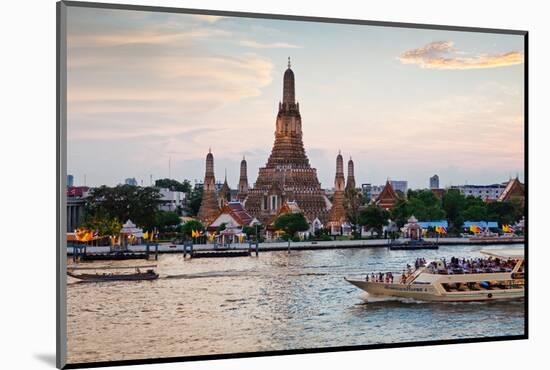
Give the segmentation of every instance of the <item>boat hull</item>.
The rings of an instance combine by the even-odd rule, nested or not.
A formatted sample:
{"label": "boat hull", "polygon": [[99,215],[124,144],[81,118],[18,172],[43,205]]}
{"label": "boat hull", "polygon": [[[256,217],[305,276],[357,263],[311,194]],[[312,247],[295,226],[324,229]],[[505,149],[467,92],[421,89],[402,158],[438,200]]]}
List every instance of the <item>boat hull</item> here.
{"label": "boat hull", "polygon": [[111,274],[107,275],[87,274],[76,274],[69,272],[67,272],[68,275],[79,280],[87,282],[93,282],[116,281],[130,281],[151,280],[155,280],[160,276],[156,273],[151,273],[129,274]]}
{"label": "boat hull", "polygon": [[395,297],[412,299],[424,301],[445,302],[462,302],[485,301],[514,300],[524,298],[524,289],[483,290],[477,291],[451,292],[441,292],[430,284],[397,284],[370,282],[359,280],[345,279],[346,281],[367,292],[369,295],[377,297]]}

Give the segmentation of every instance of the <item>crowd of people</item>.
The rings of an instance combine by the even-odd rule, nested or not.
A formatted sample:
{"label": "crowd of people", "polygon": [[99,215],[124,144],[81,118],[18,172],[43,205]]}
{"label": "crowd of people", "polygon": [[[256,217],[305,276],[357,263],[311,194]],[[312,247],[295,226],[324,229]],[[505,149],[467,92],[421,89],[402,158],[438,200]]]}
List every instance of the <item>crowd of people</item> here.
{"label": "crowd of people", "polygon": [[[440,260],[431,262],[427,265],[425,258],[417,258],[414,264],[414,268],[408,264],[406,268],[402,272],[399,281],[402,284],[406,283],[410,276],[418,269],[422,267],[426,267],[427,271],[434,274],[456,274],[479,273],[511,272],[517,261],[495,258],[471,258],[471,259],[451,257],[450,262],[444,258]],[[379,273],[366,274],[366,282],[387,283],[394,283],[394,276],[392,272]]]}
{"label": "crowd of people", "polygon": [[517,261],[495,258],[473,258],[471,259],[450,257],[452,258],[448,263],[444,258],[438,262],[438,261],[431,262],[428,266],[428,271],[432,273],[448,274],[486,273],[503,272],[511,272]]}

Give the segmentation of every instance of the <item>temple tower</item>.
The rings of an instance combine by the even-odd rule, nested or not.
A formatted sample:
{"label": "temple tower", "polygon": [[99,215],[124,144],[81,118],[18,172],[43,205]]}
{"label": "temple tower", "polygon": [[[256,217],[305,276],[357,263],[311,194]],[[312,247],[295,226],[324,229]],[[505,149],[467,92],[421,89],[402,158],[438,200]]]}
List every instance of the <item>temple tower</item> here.
{"label": "temple tower", "polygon": [[214,172],[214,159],[210,149],[206,157],[206,167],[203,188],[202,200],[197,217],[204,223],[207,224],[215,218],[219,211]]}
{"label": "temple tower", "polygon": [[223,184],[219,192],[218,196],[218,200],[219,208],[223,208],[225,205],[231,201],[231,190],[228,184],[227,179],[227,171],[225,171],[224,183]]}
{"label": "temple tower", "polygon": [[348,171],[346,185],[346,192],[348,192],[356,187],[355,179],[354,174],[354,163],[351,157],[350,158],[348,162]]}
{"label": "temple tower", "polygon": [[331,228],[331,233],[340,233],[340,227],[346,220],[346,212],[344,207],[345,189],[345,183],[343,167],[343,159],[341,153],[338,153],[336,160],[336,170],[334,188],[335,186],[335,191],[332,203],[332,207],[330,210],[328,221],[328,224]]}
{"label": "temple tower", "polygon": [[283,80],[283,97],[279,104],[275,130],[275,140],[271,153],[265,166],[259,169],[258,178],[253,188],[249,189],[248,195],[245,201],[247,211],[266,225],[275,215],[284,202],[296,202],[299,207],[310,222],[317,218],[323,222],[327,219],[330,202],[322,189],[317,177],[316,169],[311,167],[303,145],[302,124],[299,105],[295,98],[295,77],[291,67],[289,58],[288,67],[284,73]]}
{"label": "temple tower", "polygon": [[240,165],[240,174],[238,188],[238,192],[237,196],[239,201],[244,202],[248,194],[248,189],[247,168],[247,164],[244,155]]}

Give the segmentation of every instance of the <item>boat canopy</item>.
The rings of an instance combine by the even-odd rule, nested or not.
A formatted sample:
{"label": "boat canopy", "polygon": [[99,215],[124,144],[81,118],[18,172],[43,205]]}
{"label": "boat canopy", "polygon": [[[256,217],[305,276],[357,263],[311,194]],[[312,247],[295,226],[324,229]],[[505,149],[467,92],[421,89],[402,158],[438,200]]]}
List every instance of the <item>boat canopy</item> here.
{"label": "boat canopy", "polygon": [[501,258],[518,259],[523,259],[524,257],[524,249],[499,249],[495,250],[482,250],[480,251],[481,253],[489,256]]}

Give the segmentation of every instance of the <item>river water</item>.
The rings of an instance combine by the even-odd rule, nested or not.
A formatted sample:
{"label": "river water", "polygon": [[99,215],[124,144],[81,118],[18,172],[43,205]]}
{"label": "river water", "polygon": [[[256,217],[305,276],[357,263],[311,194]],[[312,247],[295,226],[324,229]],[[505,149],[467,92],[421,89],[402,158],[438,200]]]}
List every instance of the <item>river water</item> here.
{"label": "river water", "polygon": [[[350,249],[280,252],[261,252],[258,257],[183,259],[181,254],[161,254],[156,269],[160,276],[156,281],[84,283],[68,278],[67,300],[68,362],[72,363],[261,351],[345,346],[463,338],[473,338],[524,334],[524,301],[474,303],[434,303],[393,300],[366,301],[366,293],[344,281],[345,276],[361,276],[368,272],[387,271],[400,272],[407,263],[413,264],[417,256],[429,259],[440,257],[479,257],[481,249],[497,249],[501,246],[442,246],[437,251],[390,251],[385,248]],[[136,265],[137,261],[116,261],[108,263],[113,266]],[[89,265],[105,266],[106,262],[95,262]],[[519,245],[505,248],[523,248]]]}

